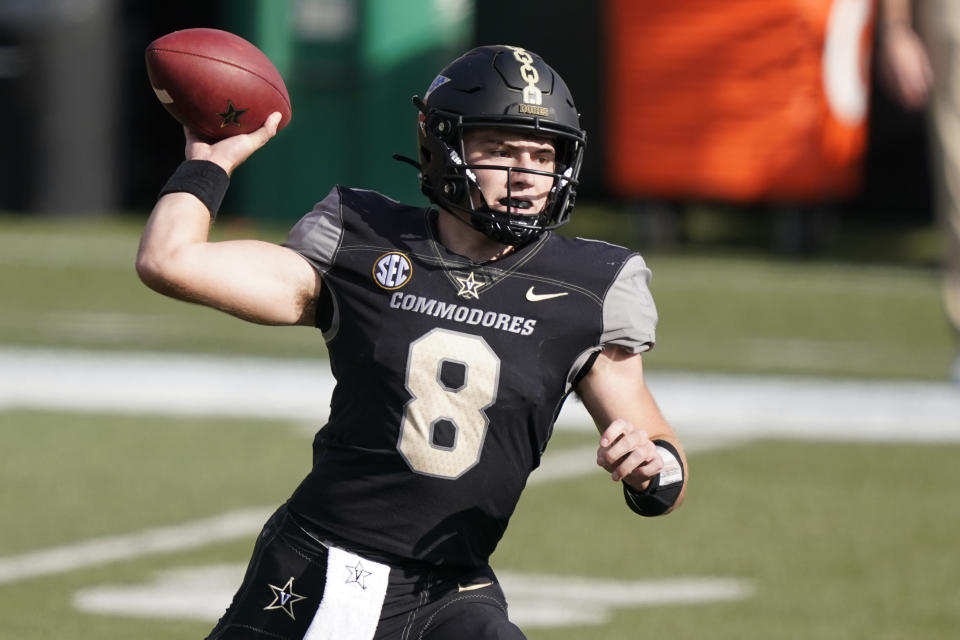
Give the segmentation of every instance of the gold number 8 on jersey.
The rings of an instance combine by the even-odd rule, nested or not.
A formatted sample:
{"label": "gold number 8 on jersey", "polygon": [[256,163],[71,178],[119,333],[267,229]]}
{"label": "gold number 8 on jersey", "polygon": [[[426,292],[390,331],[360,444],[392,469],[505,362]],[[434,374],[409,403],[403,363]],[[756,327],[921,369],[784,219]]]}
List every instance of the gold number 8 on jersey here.
{"label": "gold number 8 on jersey", "polygon": [[[444,329],[436,328],[410,344],[406,372],[406,386],[412,398],[406,405],[397,447],[411,469],[422,474],[443,478],[455,479],[478,463],[489,421],[484,411],[496,401],[501,361],[482,337]],[[463,382],[454,388],[441,378],[446,363],[462,365]],[[453,424],[454,430],[452,445],[438,444],[435,432],[438,425],[446,421]]]}

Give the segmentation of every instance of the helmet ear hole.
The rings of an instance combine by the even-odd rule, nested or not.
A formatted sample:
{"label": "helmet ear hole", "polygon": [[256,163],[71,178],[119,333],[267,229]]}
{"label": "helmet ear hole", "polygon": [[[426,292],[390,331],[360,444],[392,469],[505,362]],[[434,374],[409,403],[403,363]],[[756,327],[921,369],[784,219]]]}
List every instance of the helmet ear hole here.
{"label": "helmet ear hole", "polygon": [[447,180],[443,182],[441,189],[445,198],[452,201],[456,201],[460,194],[460,190],[459,185],[455,182]]}
{"label": "helmet ear hole", "polygon": [[430,127],[435,136],[445,141],[449,140],[453,131],[452,123],[448,120],[441,118],[439,118],[432,123]]}

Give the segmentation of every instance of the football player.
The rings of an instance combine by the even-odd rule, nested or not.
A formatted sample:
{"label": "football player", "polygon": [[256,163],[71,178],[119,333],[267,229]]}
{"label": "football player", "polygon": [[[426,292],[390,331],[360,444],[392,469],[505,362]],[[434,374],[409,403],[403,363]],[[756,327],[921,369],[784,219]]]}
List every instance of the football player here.
{"label": "football player", "polygon": [[292,230],[283,246],[254,240],[208,242],[208,230],[234,169],[275,134],[279,114],[273,114],[260,130],[208,145],[187,130],[186,160],[165,185],[144,231],[136,267],[145,283],[163,294],[210,306],[254,323],[311,325],[321,329],[336,381],[329,420],[315,435],[312,470],[263,528],[241,587],[210,638],[452,639],[525,637],[508,619],[506,602],[488,560],[502,536],[529,474],[538,466],[561,406],[570,393],[577,393],[600,429],[596,461],[622,489],[628,507],[642,516],[657,516],[679,506],[688,473],[683,448],[644,384],[642,353],[653,347],[656,312],[648,287],[650,273],[640,255],[604,242],[567,238],[552,231],[570,219],[586,140],[573,100],[562,78],[538,56],[520,47],[486,46],[469,51],[443,69],[416,105],[419,159],[403,159],[417,166],[422,189],[435,207],[408,206],[371,191],[336,186]]}

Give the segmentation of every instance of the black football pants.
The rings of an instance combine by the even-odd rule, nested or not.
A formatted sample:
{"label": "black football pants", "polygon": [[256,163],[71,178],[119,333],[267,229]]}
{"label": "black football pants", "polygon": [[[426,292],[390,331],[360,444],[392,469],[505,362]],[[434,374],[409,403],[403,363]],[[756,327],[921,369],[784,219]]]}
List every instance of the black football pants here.
{"label": "black football pants", "polygon": [[[313,622],[326,588],[328,547],[292,517],[285,506],[277,511],[265,526],[258,539],[243,582],[228,610],[211,633],[207,640],[303,640],[312,622],[314,630],[324,624],[322,617]],[[508,620],[505,597],[490,567],[464,572],[413,570],[395,566],[390,569],[385,597],[379,615],[375,634],[371,640],[525,640],[523,633]]]}

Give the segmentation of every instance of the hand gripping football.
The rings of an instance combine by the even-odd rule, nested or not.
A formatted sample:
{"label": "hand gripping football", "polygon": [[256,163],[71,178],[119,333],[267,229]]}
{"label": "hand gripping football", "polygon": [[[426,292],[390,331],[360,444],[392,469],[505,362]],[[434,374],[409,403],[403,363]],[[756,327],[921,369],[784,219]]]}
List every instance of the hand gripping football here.
{"label": "hand gripping football", "polygon": [[205,28],[194,28],[172,32],[153,41],[145,51],[147,71],[153,89],[161,103],[174,118],[206,139],[213,140],[251,132],[261,127],[269,114],[277,110],[282,114],[279,130],[288,125],[292,114],[289,96],[281,75],[263,52],[246,40],[227,31]]}

